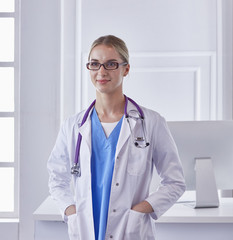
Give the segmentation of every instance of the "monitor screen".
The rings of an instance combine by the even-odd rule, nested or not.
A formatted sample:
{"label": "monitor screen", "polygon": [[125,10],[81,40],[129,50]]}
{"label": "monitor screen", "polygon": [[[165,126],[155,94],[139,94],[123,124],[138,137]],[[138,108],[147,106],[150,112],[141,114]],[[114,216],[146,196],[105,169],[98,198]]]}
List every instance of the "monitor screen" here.
{"label": "monitor screen", "polygon": [[195,158],[211,158],[212,160],[217,186],[218,189],[233,189],[233,121],[188,121],[186,122],[168,122],[169,127],[177,146],[184,171],[187,188],[187,190],[195,190]]}

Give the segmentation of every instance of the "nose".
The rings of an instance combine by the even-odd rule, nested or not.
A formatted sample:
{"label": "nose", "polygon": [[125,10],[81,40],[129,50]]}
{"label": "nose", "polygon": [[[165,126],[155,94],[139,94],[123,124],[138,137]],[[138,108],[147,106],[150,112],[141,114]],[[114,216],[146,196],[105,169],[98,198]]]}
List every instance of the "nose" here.
{"label": "nose", "polygon": [[98,69],[98,73],[102,74],[103,75],[107,74],[106,73],[106,68],[105,70],[104,65],[101,65],[99,71]]}

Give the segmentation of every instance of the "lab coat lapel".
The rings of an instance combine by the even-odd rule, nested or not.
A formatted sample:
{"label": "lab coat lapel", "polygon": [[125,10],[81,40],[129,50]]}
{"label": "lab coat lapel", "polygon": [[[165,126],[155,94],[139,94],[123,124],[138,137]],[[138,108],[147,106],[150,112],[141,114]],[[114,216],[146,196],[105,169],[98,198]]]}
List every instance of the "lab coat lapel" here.
{"label": "lab coat lapel", "polygon": [[[119,137],[118,142],[116,149],[116,157],[121,150],[128,138],[131,137],[131,132],[132,131],[133,132],[137,121],[132,118],[128,118],[124,117],[122,124],[122,125]],[[128,104],[127,112],[128,112],[133,109],[135,109],[135,107],[130,101]],[[127,121],[131,122],[129,127],[129,123]],[[130,130],[130,126],[131,126],[131,131]]]}
{"label": "lab coat lapel", "polygon": [[82,137],[82,141],[85,141],[87,144],[88,148],[91,154],[91,123],[90,114],[86,121],[83,125],[79,127],[79,131]]}

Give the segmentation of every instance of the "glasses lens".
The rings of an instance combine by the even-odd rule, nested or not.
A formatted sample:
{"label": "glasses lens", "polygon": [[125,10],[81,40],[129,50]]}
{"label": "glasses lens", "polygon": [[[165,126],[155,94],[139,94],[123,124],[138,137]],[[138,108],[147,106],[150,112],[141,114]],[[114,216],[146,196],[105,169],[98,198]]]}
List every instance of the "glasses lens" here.
{"label": "glasses lens", "polygon": [[91,70],[98,70],[100,67],[100,63],[96,62],[91,62],[87,64],[87,68]]}
{"label": "glasses lens", "polygon": [[116,62],[108,62],[104,64],[105,68],[109,70],[113,70],[118,68],[118,63]]}

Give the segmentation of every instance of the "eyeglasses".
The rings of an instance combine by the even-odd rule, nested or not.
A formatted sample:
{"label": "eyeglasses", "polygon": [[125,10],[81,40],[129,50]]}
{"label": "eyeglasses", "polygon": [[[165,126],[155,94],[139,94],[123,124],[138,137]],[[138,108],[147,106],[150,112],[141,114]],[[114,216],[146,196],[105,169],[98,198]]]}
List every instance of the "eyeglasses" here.
{"label": "eyeglasses", "polygon": [[114,70],[118,68],[120,66],[128,65],[127,64],[127,62],[120,63],[112,61],[107,62],[102,64],[98,62],[94,62],[95,61],[91,62],[88,62],[86,65],[87,69],[94,71],[98,71],[101,67],[102,66],[103,66],[105,70]]}

